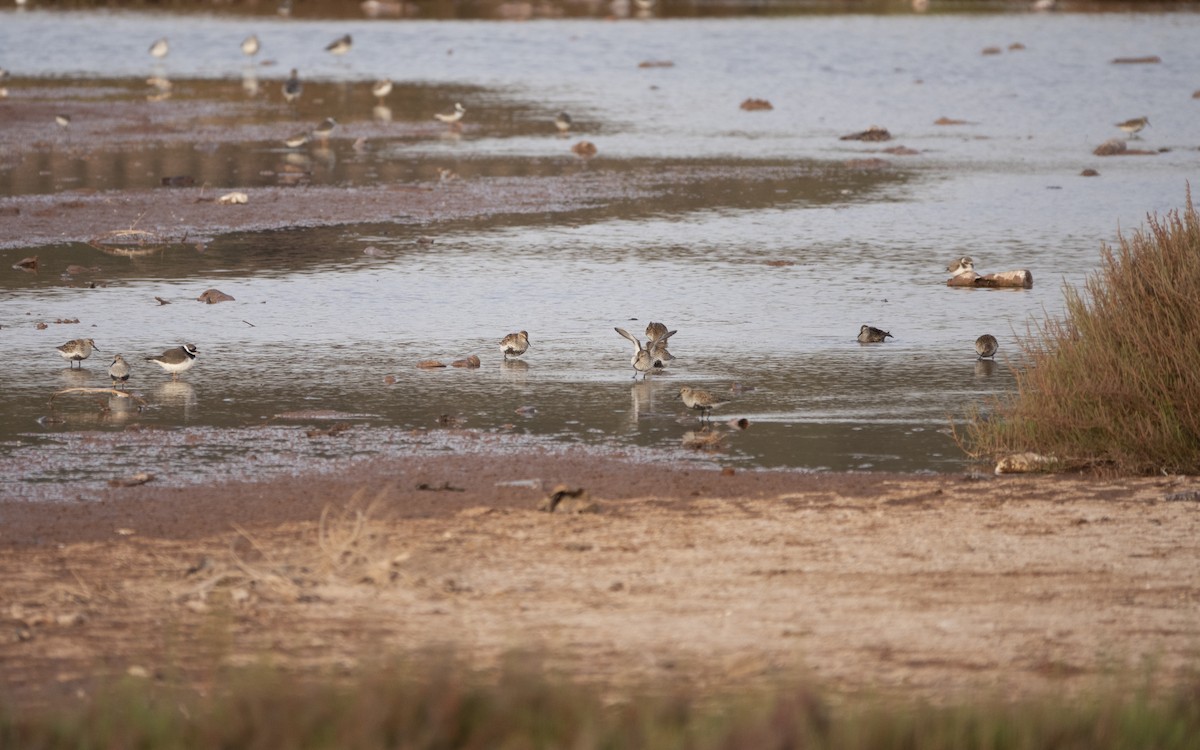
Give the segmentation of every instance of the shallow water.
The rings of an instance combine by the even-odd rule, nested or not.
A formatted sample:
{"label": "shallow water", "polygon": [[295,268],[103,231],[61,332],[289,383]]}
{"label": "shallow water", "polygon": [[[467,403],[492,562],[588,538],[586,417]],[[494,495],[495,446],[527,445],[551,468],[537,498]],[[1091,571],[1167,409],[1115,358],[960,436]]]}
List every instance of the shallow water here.
{"label": "shallow water", "polygon": [[[957,471],[966,466],[947,429],[969,407],[1011,389],[1016,336],[1033,320],[1061,310],[1062,283],[1077,285],[1098,265],[1100,246],[1153,213],[1179,207],[1200,160],[1200,100],[1190,99],[1200,65],[1200,15],[857,16],[628,22],[341,22],[25,12],[0,14],[0,66],[18,69],[12,95],[76,100],[141,96],[152,71],[176,80],[175,96],[240,97],[239,124],[261,128],[262,138],[84,148],[50,132],[34,157],[0,155],[0,188],[7,194],[150,187],[172,170],[197,174],[217,188],[266,184],[284,131],[334,115],[345,128],[311,172],[314,183],[425,183],[447,166],[463,180],[500,180],[508,174],[558,176],[581,170],[564,148],[580,136],[595,141],[601,153],[586,169],[623,175],[630,195],[580,210],[420,225],[396,223],[219,236],[201,254],[184,247],[137,259],[107,257],[87,245],[0,250],[0,269],[36,251],[47,269],[37,276],[6,270],[0,279],[0,323],[5,365],[0,375],[0,460],[7,494],[38,496],[44,483],[71,478],[77,492],[138,467],[177,482],[293,469],[331,459],[412,452],[418,430],[474,429],[550,447],[582,443],[752,467]],[[104,411],[88,396],[49,397],[58,387],[106,385],[106,358],[94,354],[81,374],[68,372],[53,347],[81,335],[136,362],[132,386],[149,404],[143,412]],[[686,383],[732,397],[713,421],[747,417],[750,429],[728,432],[723,452],[697,455],[679,446],[699,421],[672,397]],[[677,329],[669,372],[635,384],[619,325],[639,334],[650,319]],[[946,262],[969,253],[983,272],[1029,267],[1036,281],[1031,291],[961,291],[944,287]],[[1101,159],[1090,149],[1119,133],[1113,122],[1149,114],[1140,147],[1169,150],[1152,156]],[[185,340],[200,346],[199,364],[176,384],[141,359]],[[253,29],[276,64],[255,70],[261,93],[247,97],[237,43]],[[327,420],[277,418],[298,410],[326,410],[357,426],[340,437],[308,439],[303,430]],[[884,125],[918,156],[887,156],[878,145],[837,140],[873,124]],[[150,451],[145,438],[86,437],[76,430],[121,431],[131,425],[189,428]],[[296,111],[275,102],[280,80],[292,66],[301,68],[310,88]],[[471,127],[453,139],[428,123],[455,99],[465,102]],[[519,362],[503,363],[495,342],[518,328],[529,330],[533,347]],[[373,109],[369,83],[384,74],[399,82],[384,122]],[[455,359],[474,353],[484,361],[480,369],[417,370],[421,358]],[[101,288],[59,278],[54,267],[100,265]],[[987,331],[1002,341],[996,365],[977,363],[971,342]],[[873,347],[853,341],[862,322],[892,330],[896,340]],[[559,140],[548,123],[561,108],[574,114],[578,135]],[[157,69],[144,48],[163,34],[173,37],[173,52]],[[320,48],[346,31],[356,38],[352,53],[335,60]],[[877,172],[845,168],[847,159],[882,156],[893,166]],[[237,299],[211,307],[190,301],[211,286]],[[1113,56],[1160,54],[1159,65],[1112,65]],[[749,96],[769,99],[773,111],[747,113],[736,105]],[[370,134],[370,149],[353,150],[355,134]],[[674,67],[638,68],[646,60],[672,61]],[[934,126],[943,115],[975,124]],[[34,324],[78,317],[80,324]]]}

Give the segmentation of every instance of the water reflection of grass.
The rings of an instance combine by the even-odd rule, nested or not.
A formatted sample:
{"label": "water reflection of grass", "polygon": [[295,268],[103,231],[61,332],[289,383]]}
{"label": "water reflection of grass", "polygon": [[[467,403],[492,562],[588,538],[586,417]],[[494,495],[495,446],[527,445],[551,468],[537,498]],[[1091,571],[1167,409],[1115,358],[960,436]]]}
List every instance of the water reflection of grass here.
{"label": "water reflection of grass", "polygon": [[1103,467],[1126,473],[1195,473],[1200,471],[1200,304],[1200,218],[1192,204],[1189,190],[1186,211],[1150,218],[1148,228],[1120,238],[1118,248],[1104,248],[1101,270],[1086,282],[1086,295],[1067,287],[1065,316],[1039,325],[1022,343],[1022,363],[1016,374],[1017,394],[998,403],[990,414],[975,413],[963,437],[968,451],[977,457],[994,457],[1011,452],[1030,451],[1056,458],[1056,465]]}
{"label": "water reflection of grass", "polygon": [[551,674],[534,654],[518,654],[490,674],[471,672],[446,659],[387,663],[352,678],[327,674],[324,679],[298,680],[262,668],[229,672],[201,693],[131,679],[97,692],[96,698],[81,705],[20,713],[0,707],[0,746],[28,748],[77,747],[446,748],[825,748],[1038,748],[1196,747],[1200,731],[1200,705],[1195,684],[1161,695],[1135,690],[1071,699],[1060,696],[1017,702],[984,699],[937,706],[855,698],[834,700],[808,685],[794,684],[712,698],[687,685],[645,685],[625,690],[576,684]]}

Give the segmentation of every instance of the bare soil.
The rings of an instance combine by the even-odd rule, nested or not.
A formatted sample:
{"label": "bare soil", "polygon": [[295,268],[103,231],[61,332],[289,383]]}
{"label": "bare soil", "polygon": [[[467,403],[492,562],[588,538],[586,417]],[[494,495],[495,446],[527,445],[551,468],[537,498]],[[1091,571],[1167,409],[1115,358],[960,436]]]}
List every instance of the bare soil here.
{"label": "bare soil", "polygon": [[[302,674],[341,672],[383,657],[444,649],[485,669],[514,649],[537,652],[571,677],[614,685],[679,681],[712,692],[802,678],[835,690],[945,700],[972,693],[1010,697],[1089,689],[1145,676],[1170,684],[1193,674],[1200,635],[1200,506],[1189,492],[1200,485],[1195,478],[972,477],[717,471],[660,467],[574,452],[501,457],[448,457],[377,464],[371,472],[181,489],[144,486],[112,490],[94,504],[0,504],[0,634],[6,698],[29,705],[88,693],[104,678],[129,674],[206,684],[223,667],[267,663]],[[587,489],[599,513],[539,513],[537,503],[558,482]]]}

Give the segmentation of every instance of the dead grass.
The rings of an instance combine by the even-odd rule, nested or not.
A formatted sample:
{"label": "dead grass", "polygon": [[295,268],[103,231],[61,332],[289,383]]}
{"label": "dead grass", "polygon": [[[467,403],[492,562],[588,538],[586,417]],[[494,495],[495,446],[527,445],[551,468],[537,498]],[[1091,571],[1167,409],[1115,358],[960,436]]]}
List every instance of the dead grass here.
{"label": "dead grass", "polygon": [[1200,473],[1200,222],[1188,190],[1186,210],[1148,218],[1147,227],[1120,237],[1117,248],[1104,246],[1101,271],[1088,279],[1083,292],[1067,287],[1065,316],[1032,326],[1024,338],[1016,377],[1017,393],[971,415],[961,441],[970,456],[994,459],[1005,454],[1029,451],[1056,457],[1061,468],[1093,467],[1131,474]]}

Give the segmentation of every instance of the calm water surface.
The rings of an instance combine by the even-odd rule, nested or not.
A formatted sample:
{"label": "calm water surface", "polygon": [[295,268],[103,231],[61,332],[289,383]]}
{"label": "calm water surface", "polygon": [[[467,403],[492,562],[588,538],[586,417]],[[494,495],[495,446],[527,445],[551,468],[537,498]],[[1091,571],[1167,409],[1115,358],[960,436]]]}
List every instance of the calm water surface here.
{"label": "calm water surface", "polygon": [[[146,469],[173,483],[298,470],[338,459],[535,444],[555,450],[582,443],[659,458],[688,458],[746,467],[958,471],[966,466],[947,429],[968,408],[1011,389],[1016,340],[1030,321],[1060,312],[1063,284],[1079,285],[1098,265],[1101,244],[1184,201],[1187,182],[1200,178],[1200,44],[1198,15],[899,16],[597,22],[332,22],[111,14],[0,13],[0,66],[14,69],[13,96],[105,99],[136,95],[148,74],[168,75],[182,93],[246,98],[238,117],[264,128],[261,141],[106,146],[103,169],[83,169],[78,147],[49,135],[36,156],[0,154],[0,187],[9,195],[87,188],[152,188],[160,172],[139,165],[180,161],[219,188],[266,184],[260,166],[281,158],[274,132],[334,115],[345,128],[313,182],[426,184],[443,164],[466,180],[498,180],[507,174],[558,176],[578,168],[548,122],[564,108],[601,151],[588,170],[618,172],[638,189],[585,210],[421,225],[394,223],[218,236],[200,253],[180,246],[145,258],[113,258],[85,245],[3,249],[0,306],[0,492],[23,497],[85,493],[111,477]],[[136,363],[131,388],[148,402],[145,410],[101,409],[102,397],[51,396],[59,387],[107,385],[107,358],[94,354],[82,372],[69,372],[53,347],[79,335]],[[701,386],[734,399],[715,421],[745,416],[752,426],[728,433],[722,453],[696,455],[680,443],[699,423],[673,398],[680,385]],[[669,372],[634,383],[619,325],[639,334],[651,319],[677,329]],[[966,253],[982,271],[1031,268],[1037,284],[1026,292],[946,289],[945,263]],[[1120,132],[1112,124],[1142,114],[1152,119],[1139,144],[1157,155],[1101,159],[1090,150]],[[411,127],[457,100],[466,104],[473,127],[460,137],[413,136]],[[142,358],[187,340],[200,346],[200,363],[175,384]],[[254,30],[274,64],[252,70],[262,93],[249,97],[238,42]],[[837,140],[874,123],[885,126],[918,156],[889,156],[877,145]],[[271,101],[289,67],[300,67],[311,88],[296,112]],[[386,115],[398,134],[383,137],[368,85],[384,75],[398,82]],[[534,345],[520,362],[503,362],[495,345],[503,333],[527,329]],[[975,361],[973,340],[990,331],[1002,342],[995,366]],[[309,438],[304,431],[327,423],[312,411],[357,425],[339,438]],[[62,280],[56,268],[99,265],[100,288]],[[422,358],[450,359],[481,357],[480,369],[416,370]],[[862,347],[853,338],[863,322],[889,329],[895,341]],[[352,53],[335,59],[321,48],[343,32],[355,36]],[[232,294],[236,302],[210,306],[190,301],[210,286]],[[144,49],[162,34],[172,38],[171,56],[156,65]],[[846,168],[847,159],[887,157],[892,168],[875,172]],[[45,264],[37,276],[7,269],[35,252]],[[736,106],[747,97],[768,98],[775,109],[748,114]],[[1113,56],[1160,55],[1158,65],[1112,65]],[[350,146],[369,126],[374,135],[366,152]],[[458,426],[484,432],[481,438],[460,437]],[[938,127],[939,116],[973,123]]]}

